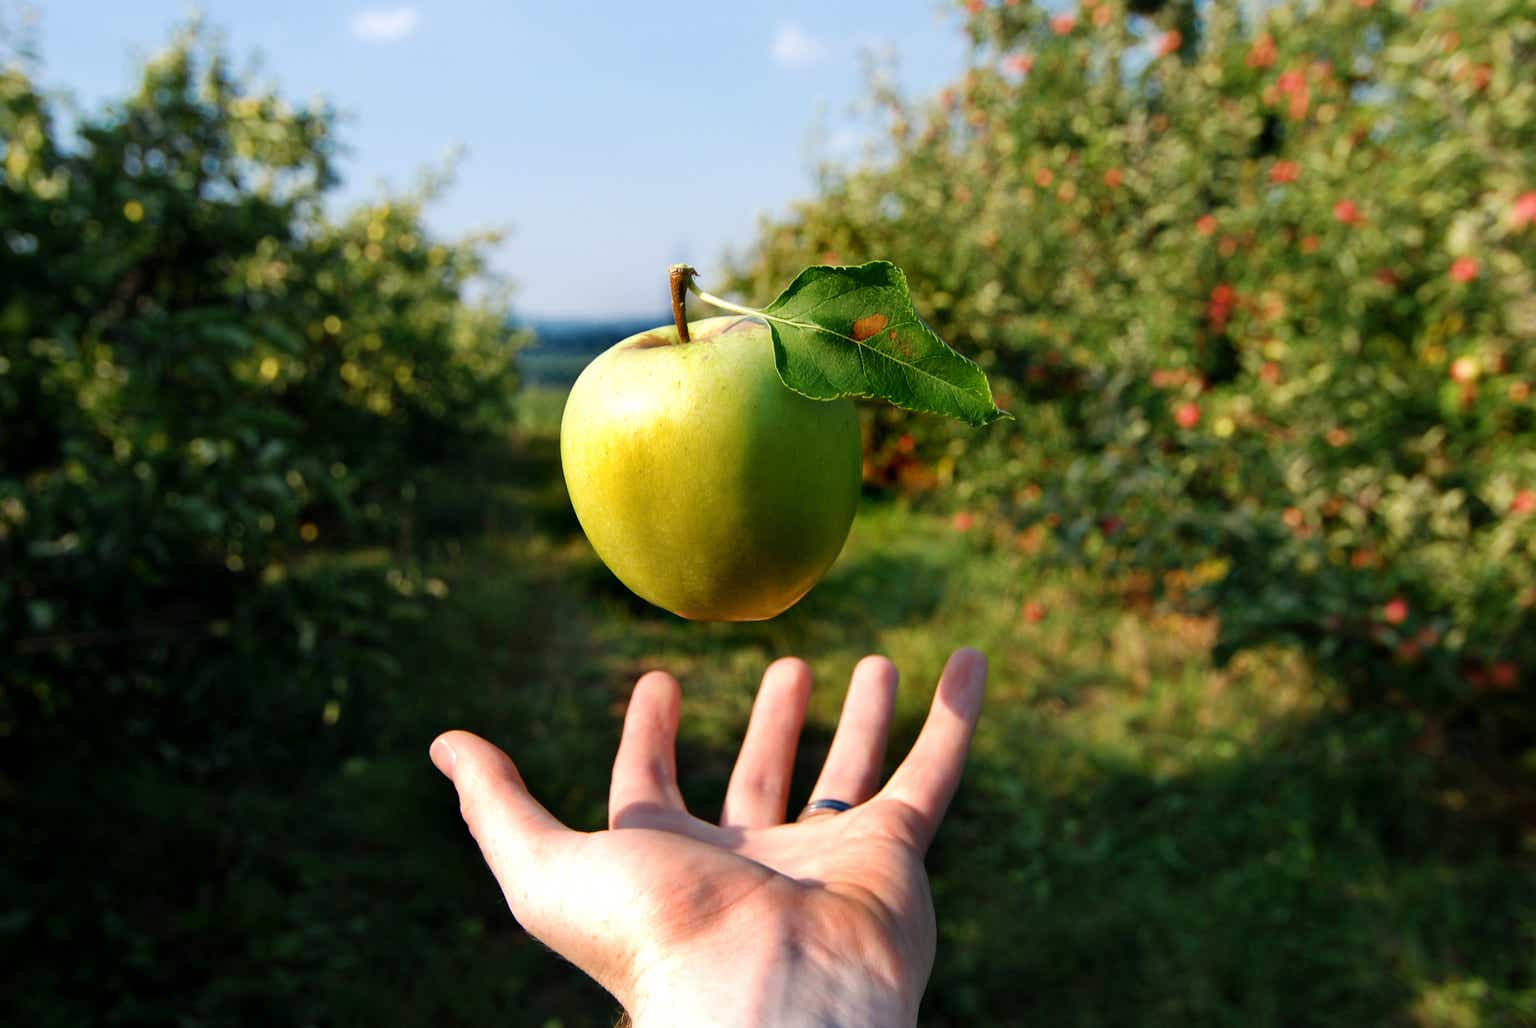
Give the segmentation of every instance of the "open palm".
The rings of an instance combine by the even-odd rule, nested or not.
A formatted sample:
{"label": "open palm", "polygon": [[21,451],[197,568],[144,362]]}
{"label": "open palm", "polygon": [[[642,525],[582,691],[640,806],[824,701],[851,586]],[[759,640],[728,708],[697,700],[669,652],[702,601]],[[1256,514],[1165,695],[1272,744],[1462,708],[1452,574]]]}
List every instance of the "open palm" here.
{"label": "open palm", "polygon": [[922,859],[957,785],[981,702],[986,660],[974,650],[960,650],[949,660],[916,745],[882,789],[878,785],[895,698],[897,670],[881,657],[866,657],[855,669],[834,740],[812,795],[856,805],[844,813],[818,813],[786,824],[790,773],[811,687],[810,668],[791,657],[768,667],[717,825],[688,814],[677,786],[675,744],[681,701],[679,684],[665,672],[649,672],[634,687],[613,772],[608,830],[584,834],[565,827],[532,798],[509,757],[469,732],[448,732],[433,746],[433,757],[458,788],[463,814],[520,923],[611,991],[638,1021],[671,1024],[912,1023],[933,962],[934,916]]}

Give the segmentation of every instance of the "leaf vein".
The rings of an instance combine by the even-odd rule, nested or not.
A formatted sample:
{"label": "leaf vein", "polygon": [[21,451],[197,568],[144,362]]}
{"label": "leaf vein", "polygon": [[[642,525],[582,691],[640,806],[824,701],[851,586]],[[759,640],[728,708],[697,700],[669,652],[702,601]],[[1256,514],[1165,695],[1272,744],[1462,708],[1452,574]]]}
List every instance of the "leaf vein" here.
{"label": "leaf vein", "polygon": [[[899,366],[907,368],[927,378],[939,383],[951,391],[964,394],[964,387],[923,369],[909,360],[903,360],[842,333],[811,323],[765,315],[771,319],[798,329],[820,332],[849,342],[857,348],[855,352],[860,355],[860,367],[862,372],[865,366],[863,360],[864,352],[869,351]],[[959,360],[972,367],[976,366],[962,355],[956,354]],[[946,358],[947,354],[935,353],[931,357]]]}

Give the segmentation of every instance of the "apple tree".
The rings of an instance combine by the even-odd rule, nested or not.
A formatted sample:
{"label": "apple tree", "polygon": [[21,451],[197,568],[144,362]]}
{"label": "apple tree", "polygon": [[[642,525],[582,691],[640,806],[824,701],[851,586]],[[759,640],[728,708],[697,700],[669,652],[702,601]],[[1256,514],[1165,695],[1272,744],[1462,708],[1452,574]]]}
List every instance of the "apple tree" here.
{"label": "apple tree", "polygon": [[75,709],[94,709],[102,726],[121,712],[125,734],[168,732],[172,717],[141,702],[180,703],[187,729],[217,712],[237,720],[249,704],[280,701],[243,695],[227,670],[269,660],[292,669],[292,701],[311,721],[327,690],[360,664],[379,661],[391,610],[345,576],[297,575],[307,552],[331,542],[397,541],[421,480],[497,434],[509,421],[517,340],[499,293],[470,303],[465,290],[486,274],[486,239],[439,240],[421,220],[427,193],[378,200],[336,220],[324,208],[335,185],[335,119],[325,106],[296,107],[236,75],[219,49],[191,31],[149,62],[135,92],[65,125],[24,59],[0,69],[0,397],[0,636],[9,642],[0,681],[0,736],[16,736]]}
{"label": "apple tree", "polygon": [[871,410],[865,474],[873,480],[942,496],[992,526],[999,543],[1077,562],[1220,620],[1219,653],[1275,642],[1302,645],[1335,674],[1355,703],[1402,706],[1424,720],[1431,745],[1460,732],[1509,752],[1536,741],[1536,330],[1536,20],[1526,0],[1366,0],[1258,5],[1090,1],[1068,8],[1005,0],[959,4],[973,46],[966,74],[931,100],[914,103],[881,86],[882,151],[861,167],[828,169],[820,195],[765,227],[733,285],[758,299],[800,264],[890,258],[903,266],[933,327],[985,367],[1018,420],[975,433],[887,408]]}

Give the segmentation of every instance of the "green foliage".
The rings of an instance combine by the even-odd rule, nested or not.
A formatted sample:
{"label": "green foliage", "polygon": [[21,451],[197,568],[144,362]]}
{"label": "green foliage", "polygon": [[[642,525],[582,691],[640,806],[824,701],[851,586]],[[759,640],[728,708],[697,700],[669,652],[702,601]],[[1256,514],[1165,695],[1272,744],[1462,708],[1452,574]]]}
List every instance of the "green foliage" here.
{"label": "green foliage", "polygon": [[502,302],[466,303],[465,288],[484,275],[484,240],[439,242],[422,225],[422,195],[381,201],[332,223],[322,209],[335,180],[333,115],[320,106],[298,110],[236,78],[223,55],[189,32],[148,64],[137,92],[61,131],[49,100],[21,64],[0,71],[0,445],[0,637],[9,641],[0,684],[0,733],[36,745],[26,728],[82,705],[112,702],[148,735],[178,719],[235,719],[245,700],[220,686],[229,665],[257,658],[298,666],[293,687],[321,704],[333,680],[366,665],[390,616],[378,603],[415,602],[411,577],[400,569],[382,601],[341,582],[297,584],[292,572],[313,544],[399,540],[409,530],[415,490],[510,422],[516,339]]}
{"label": "green foliage", "polygon": [[[983,47],[963,105],[900,143],[893,168],[847,175],[838,194],[767,237],[760,295],[809,261],[899,255],[936,325],[1005,382],[1022,420],[980,433],[878,409],[869,469],[910,485],[949,480],[966,508],[948,520],[872,503],[828,580],[782,619],[740,626],[682,623],[636,601],[581,545],[557,467],[560,394],[546,389],[517,407],[527,438],[501,440],[513,379],[503,310],[461,301],[484,251],[428,237],[415,198],[379,203],[333,224],[319,210],[331,182],[332,122],[235,84],[218,56],[184,42],[150,67],[140,93],[60,134],[47,98],[20,70],[0,75],[0,853],[0,991],[16,1024],[612,1023],[612,1001],[515,926],[424,750],[435,731],[462,724],[506,743],[538,796],[573,825],[600,825],[625,690],[649,666],[679,672],[687,695],[678,762],[693,810],[716,812],[758,674],[773,656],[807,654],[818,679],[795,777],[802,798],[830,741],[848,669],[866,652],[887,652],[904,669],[892,758],[913,739],[944,655],[962,640],[993,654],[993,685],[964,786],[930,857],[942,941],[923,1024],[1512,1025],[1536,1020],[1536,888],[1520,793],[1443,778],[1436,726],[1381,708],[1339,713],[1329,681],[1273,647],[1210,664],[1208,619],[1131,610],[1093,574],[1048,569],[1033,551],[1046,541],[1125,573],[1108,584],[1162,587],[1211,606],[1230,642],[1287,632],[1286,602],[1314,647],[1359,645],[1364,699],[1397,693],[1432,711],[1463,702],[1520,724],[1500,667],[1526,668],[1522,590],[1530,588],[1530,468],[1528,276],[1535,230],[1509,207],[1529,186],[1528,88],[1529,32],[1508,3],[1422,12],[1326,4],[1317,24],[1276,13],[1273,59],[1252,30],[1200,26],[1191,0],[1134,2],[1183,33],[1178,54],[1095,81],[1074,63],[1126,26],[1085,9],[1062,37],[1027,5],[983,7],[972,24]],[[1314,93],[1301,120],[1232,84],[1228,110],[1210,61],[1256,84],[1379,19],[1407,94],[1461,98],[1386,116],[1380,74],[1322,124]],[[1248,197],[1247,165],[1228,121],[1242,108],[1279,118],[1266,138],[1305,169]],[[1319,141],[1348,114],[1401,156],[1336,167]],[[1386,232],[1401,289],[1383,293],[1357,248]],[[1043,105],[1014,96],[1026,46],[1055,98]],[[1103,164],[1065,134],[1079,118],[1105,121]],[[1330,548],[1344,531],[1370,542],[1372,561],[1333,563]],[[1335,626],[1316,617],[1331,589],[1357,605]],[[1416,654],[1388,655],[1428,627],[1443,634]],[[1330,181],[1369,216],[1338,219]],[[1480,261],[1469,281],[1446,280],[1457,256]],[[1260,300],[1273,288],[1287,306],[1267,323]],[[1007,163],[982,144],[1014,136]],[[1446,383],[1457,356],[1477,375]]]}
{"label": "green foliage", "polygon": [[[217,789],[148,754],[41,750],[0,816],[0,870],[0,983],[12,1022],[48,1028],[81,1025],[613,1024],[618,1011],[601,989],[525,934],[512,918],[425,747],[443,727],[467,726],[505,745],[538,798],[575,827],[601,827],[625,697],[639,673],[661,665],[677,672],[685,692],[677,765],[690,810],[716,816],[762,668],[786,652],[807,655],[817,680],[796,762],[792,803],[804,800],[829,747],[850,669],[866,652],[888,653],[903,670],[887,770],[913,742],[948,651],[965,640],[993,655],[988,699],[962,788],[928,859],[938,912],[939,949],[922,1025],[1510,1027],[1531,1023],[1536,1005],[1529,955],[1536,940],[1536,881],[1520,825],[1431,775],[1434,766],[1405,744],[1413,729],[1392,712],[1334,713],[1323,684],[1296,659],[1267,650],[1214,669],[1201,619],[1131,612],[1089,574],[1052,571],[972,527],[885,501],[865,505],[839,565],[802,603],[772,622],[686,623],[635,599],[582,544],[558,475],[559,393],[518,409],[527,426],[506,463],[485,470],[473,492],[505,502],[500,528],[426,565],[448,595],[420,616],[379,623],[374,649],[398,661],[399,675],[355,662],[345,691],[327,690],[329,717],[284,700],[301,657],[278,635],[269,661],[256,650],[238,682],[245,704],[242,731],[198,743],[224,755]],[[352,558],[323,557],[309,574],[363,588]],[[336,627],[317,622],[316,646]]]}
{"label": "green foliage", "polygon": [[1028,547],[1068,556],[1220,617],[1222,653],[1276,640],[1299,642],[1350,683],[1358,702],[1402,704],[1429,714],[1434,731],[1472,729],[1503,748],[1536,742],[1536,711],[1524,697],[1536,673],[1536,155],[1536,99],[1527,70],[1536,60],[1536,20],[1527,1],[1292,3],[1252,8],[1228,4],[1125,5],[1107,0],[1053,15],[1033,3],[967,3],[974,60],[962,81],[921,110],[880,91],[890,130],[888,156],[867,167],[828,174],[822,196],[764,230],[756,255],[735,286],[758,297],[804,262],[892,258],[909,273],[918,305],[939,332],[984,367],[1020,421],[975,436],[896,412],[872,411],[871,476],[920,486],[952,482],[958,500]]}

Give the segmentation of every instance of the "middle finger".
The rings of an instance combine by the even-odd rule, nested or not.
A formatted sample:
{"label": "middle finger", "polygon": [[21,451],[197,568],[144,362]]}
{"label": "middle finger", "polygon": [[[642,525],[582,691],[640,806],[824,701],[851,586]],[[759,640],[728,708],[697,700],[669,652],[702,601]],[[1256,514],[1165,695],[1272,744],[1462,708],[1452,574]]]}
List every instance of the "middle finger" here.
{"label": "middle finger", "polygon": [[727,827],[760,828],[784,822],[793,763],[811,689],[810,666],[796,658],[783,658],[771,664],[764,674],[754,705],[742,747],[728,786],[720,824]]}

